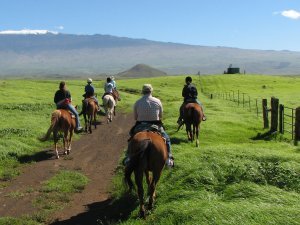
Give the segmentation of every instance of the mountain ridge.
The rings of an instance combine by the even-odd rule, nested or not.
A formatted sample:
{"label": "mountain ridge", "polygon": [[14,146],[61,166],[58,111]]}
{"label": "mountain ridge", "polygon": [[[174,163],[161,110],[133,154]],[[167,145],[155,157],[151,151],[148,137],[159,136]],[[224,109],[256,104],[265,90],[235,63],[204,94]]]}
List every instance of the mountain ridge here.
{"label": "mountain ridge", "polygon": [[6,34],[0,34],[0,76],[24,76],[33,75],[48,76],[52,74],[66,76],[81,76],[96,75],[104,73],[109,74],[117,74],[132,67],[137,64],[145,64],[163,71],[169,74],[195,73],[208,74],[222,73],[231,64],[239,68],[247,73],[254,73],[284,75],[300,74],[300,52],[285,50],[280,51],[270,50],[261,50],[243,49],[231,47],[215,46],[190,45],[186,44],[154,41],[143,39],[137,39],[98,34],[92,35],[57,34],[47,33],[38,35],[28,34],[24,35]]}

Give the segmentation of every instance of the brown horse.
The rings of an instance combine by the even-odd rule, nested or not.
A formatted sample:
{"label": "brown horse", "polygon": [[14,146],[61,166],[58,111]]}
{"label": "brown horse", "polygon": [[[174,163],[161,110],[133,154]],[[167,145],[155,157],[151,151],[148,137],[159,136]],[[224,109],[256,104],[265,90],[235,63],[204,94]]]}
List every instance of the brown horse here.
{"label": "brown horse", "polygon": [[[130,159],[129,164],[125,168],[125,180],[128,185],[131,191],[133,187],[133,183],[131,177],[132,172],[134,172],[137,189],[140,205],[140,216],[145,218],[144,194],[143,183],[143,175],[145,172],[146,181],[148,185],[149,205],[150,210],[153,206],[156,186],[159,180],[167,158],[167,150],[166,145],[164,140],[158,133],[154,133],[149,131],[143,131],[138,133],[133,137],[129,143],[128,148],[128,155]],[[149,174],[150,170],[152,173],[152,180]]]}
{"label": "brown horse", "polygon": [[46,134],[43,138],[39,139],[42,141],[46,141],[50,136],[51,132],[53,132],[54,143],[55,145],[56,158],[58,159],[59,157],[57,145],[58,141],[58,132],[61,131],[63,132],[63,134],[64,154],[69,154],[71,150],[71,146],[72,136],[76,125],[75,118],[73,118],[68,110],[60,109],[59,110],[55,110],[52,114],[51,119],[51,124]]}
{"label": "brown horse", "polygon": [[[196,139],[196,147],[200,146],[199,145],[199,136],[200,124],[203,118],[203,114],[204,116],[202,109],[200,105],[196,103],[188,103],[184,106],[183,111],[183,115],[184,123],[186,126],[186,131],[188,139],[189,140],[192,142]],[[181,126],[179,126],[178,129],[179,130]]]}
{"label": "brown horse", "polygon": [[82,113],[85,121],[85,132],[87,132],[89,127],[89,132],[92,133],[92,121],[94,122],[94,126],[96,130],[96,114],[97,116],[98,107],[94,99],[92,98],[88,98],[84,100],[83,101]]}
{"label": "brown horse", "polygon": [[113,89],[113,93],[112,94],[114,98],[115,102],[114,110],[113,114],[114,112],[114,117],[116,114],[116,110],[117,102],[120,101],[121,101],[121,99],[119,93],[116,89]]}

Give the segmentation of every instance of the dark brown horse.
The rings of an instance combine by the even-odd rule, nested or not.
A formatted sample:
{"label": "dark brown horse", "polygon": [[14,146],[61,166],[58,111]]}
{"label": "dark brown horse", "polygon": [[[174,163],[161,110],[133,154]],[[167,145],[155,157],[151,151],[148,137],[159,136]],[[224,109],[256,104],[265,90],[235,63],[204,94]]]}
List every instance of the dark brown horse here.
{"label": "dark brown horse", "polygon": [[71,150],[71,146],[72,136],[76,125],[75,118],[73,118],[68,110],[60,109],[54,111],[51,116],[51,124],[46,134],[43,138],[39,139],[42,141],[46,141],[50,136],[51,132],[53,132],[54,143],[55,145],[56,158],[58,159],[59,157],[57,145],[58,141],[58,132],[61,131],[63,132],[63,134],[64,154],[69,154]]}
{"label": "dark brown horse", "polygon": [[[189,140],[192,142],[196,139],[196,147],[200,146],[199,145],[199,136],[200,124],[203,119],[203,114],[204,116],[202,109],[200,105],[196,103],[186,103],[188,104],[184,105],[183,112],[183,117],[184,123],[186,126],[186,131],[188,139]],[[178,129],[179,130],[181,126],[179,126]]]}
{"label": "dark brown horse", "polygon": [[[133,183],[131,177],[132,172],[134,172],[137,189],[140,205],[140,216],[145,218],[144,194],[143,183],[143,174],[145,174],[147,185],[148,183],[149,207],[150,210],[153,206],[156,186],[159,180],[167,158],[167,150],[165,142],[163,138],[157,133],[144,131],[136,134],[131,140],[128,146],[128,155],[130,159],[129,164],[125,168],[125,180],[131,191],[133,187]],[[150,178],[149,172],[152,172],[152,178]]]}
{"label": "dark brown horse", "polygon": [[94,99],[92,98],[88,98],[84,100],[83,101],[82,113],[85,121],[85,132],[87,132],[89,128],[89,132],[92,133],[92,122],[94,122],[94,126],[96,130],[96,117],[98,109],[98,107]]}

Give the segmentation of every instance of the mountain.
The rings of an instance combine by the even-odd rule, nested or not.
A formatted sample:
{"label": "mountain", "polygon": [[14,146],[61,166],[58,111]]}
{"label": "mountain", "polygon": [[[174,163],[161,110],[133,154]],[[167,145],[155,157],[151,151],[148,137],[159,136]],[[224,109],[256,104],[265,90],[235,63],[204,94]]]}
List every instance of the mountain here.
{"label": "mountain", "polygon": [[156,77],[165,76],[168,74],[164,72],[144,64],[138,64],[136,65],[130,69],[120,73],[116,74],[117,77],[123,77],[128,78],[128,77],[132,78],[137,77]]}
{"label": "mountain", "polygon": [[170,74],[197,73],[198,71],[202,74],[222,73],[232,63],[234,67],[240,67],[242,72],[250,73],[273,74],[300,74],[300,52],[286,51],[258,50],[252,50],[224,47],[218,47],[200,46],[172,43],[160,42],[142,39],[135,39],[123,37],[117,37],[109,35],[81,35],[63,34],[44,31],[26,34],[11,34],[0,32],[0,76],[51,76],[55,77],[64,76],[95,76],[103,73],[108,74],[116,74],[128,69],[137,64],[145,64]]}

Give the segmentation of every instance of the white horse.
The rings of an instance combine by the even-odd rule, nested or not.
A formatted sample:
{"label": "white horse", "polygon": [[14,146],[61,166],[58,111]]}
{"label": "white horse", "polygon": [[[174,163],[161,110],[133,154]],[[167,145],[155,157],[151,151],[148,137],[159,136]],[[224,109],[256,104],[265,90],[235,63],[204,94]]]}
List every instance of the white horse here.
{"label": "white horse", "polygon": [[107,123],[112,122],[112,117],[113,117],[116,104],[116,103],[112,95],[105,95],[103,98],[103,104],[107,118]]}

